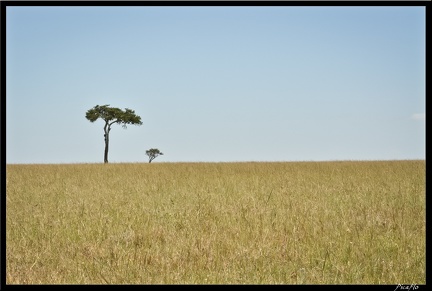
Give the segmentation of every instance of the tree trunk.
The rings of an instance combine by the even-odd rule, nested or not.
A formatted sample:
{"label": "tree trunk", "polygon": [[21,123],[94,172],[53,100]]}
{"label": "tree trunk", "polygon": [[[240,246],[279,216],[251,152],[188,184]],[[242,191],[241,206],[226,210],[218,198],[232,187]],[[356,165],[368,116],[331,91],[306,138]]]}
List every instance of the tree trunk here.
{"label": "tree trunk", "polygon": [[109,142],[109,136],[110,126],[107,127],[108,123],[107,123],[104,128],[105,134],[104,133],[105,144],[104,159],[104,163],[108,163],[108,158]]}

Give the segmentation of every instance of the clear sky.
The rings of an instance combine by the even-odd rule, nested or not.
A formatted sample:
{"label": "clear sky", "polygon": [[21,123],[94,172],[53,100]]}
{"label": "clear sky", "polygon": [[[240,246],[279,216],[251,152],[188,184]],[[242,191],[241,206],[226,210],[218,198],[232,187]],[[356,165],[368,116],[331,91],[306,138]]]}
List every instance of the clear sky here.
{"label": "clear sky", "polygon": [[6,163],[103,163],[104,143],[102,119],[92,123],[85,118],[86,111],[96,105],[108,104],[114,107],[133,109],[142,119],[143,125],[124,128],[114,124],[110,134],[109,162],[113,163],[124,162],[148,162],[145,150],[156,147],[166,155],[156,158],[153,162],[307,161],[425,159],[425,7],[317,7],[244,7],[84,7],[8,7],[6,11]]}

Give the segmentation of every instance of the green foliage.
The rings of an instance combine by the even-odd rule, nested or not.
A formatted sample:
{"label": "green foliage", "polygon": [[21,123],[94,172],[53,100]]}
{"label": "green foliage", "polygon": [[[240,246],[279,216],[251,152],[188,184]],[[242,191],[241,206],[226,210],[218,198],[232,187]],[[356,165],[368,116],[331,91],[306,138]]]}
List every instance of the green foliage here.
{"label": "green foliage", "polygon": [[141,117],[135,114],[135,111],[127,108],[124,110],[118,108],[110,107],[107,105],[103,105],[101,106],[97,105],[86,112],[86,118],[91,122],[93,122],[100,118],[110,125],[114,123],[118,123],[126,127],[127,124],[131,124],[142,125]]}
{"label": "green foliage", "polygon": [[164,154],[157,149],[153,148],[152,148],[148,150],[147,149],[146,154],[149,158],[149,162],[150,164],[152,160],[153,160],[160,155],[162,155]]}

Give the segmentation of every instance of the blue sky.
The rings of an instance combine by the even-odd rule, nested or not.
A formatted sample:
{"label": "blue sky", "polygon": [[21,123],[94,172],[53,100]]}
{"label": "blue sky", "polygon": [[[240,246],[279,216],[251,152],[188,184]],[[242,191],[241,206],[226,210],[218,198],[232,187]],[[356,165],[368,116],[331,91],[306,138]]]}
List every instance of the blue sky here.
{"label": "blue sky", "polygon": [[40,7],[8,6],[6,10],[6,160],[7,164],[24,163],[102,163],[104,150],[103,121],[89,122],[85,117],[86,111],[96,105],[109,104],[114,107],[133,109],[142,118],[143,126],[113,126],[110,135],[109,162],[147,162],[146,149],[157,148],[166,154],[153,162],[317,161],[359,160],[425,159],[425,7],[324,7],[271,7],[147,7]]}

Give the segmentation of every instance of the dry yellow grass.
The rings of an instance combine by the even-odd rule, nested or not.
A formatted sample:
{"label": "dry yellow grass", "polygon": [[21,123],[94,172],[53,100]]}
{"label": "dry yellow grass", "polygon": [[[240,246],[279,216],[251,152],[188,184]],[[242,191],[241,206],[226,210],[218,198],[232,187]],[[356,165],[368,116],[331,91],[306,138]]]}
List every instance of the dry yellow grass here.
{"label": "dry yellow grass", "polygon": [[344,162],[216,163],[94,164],[48,165],[6,165],[6,284],[369,284],[425,284],[425,161],[383,161],[367,162],[348,161]]}

